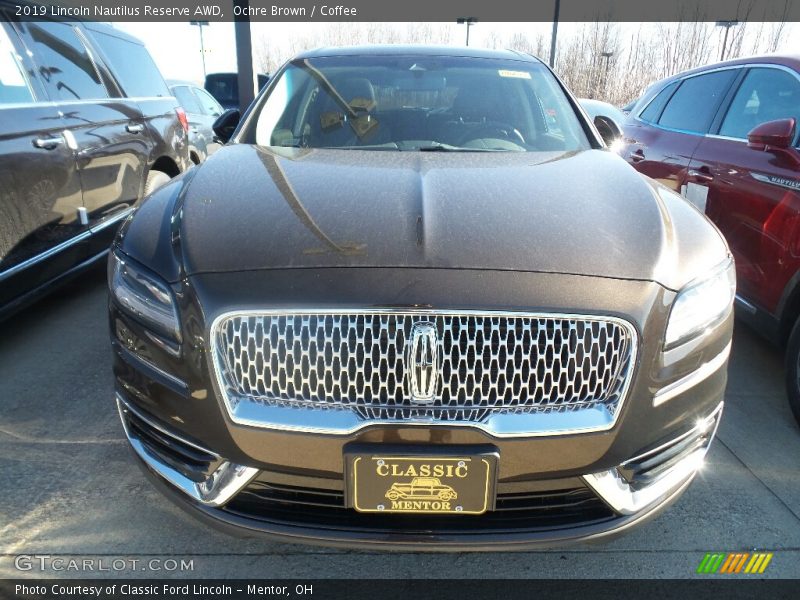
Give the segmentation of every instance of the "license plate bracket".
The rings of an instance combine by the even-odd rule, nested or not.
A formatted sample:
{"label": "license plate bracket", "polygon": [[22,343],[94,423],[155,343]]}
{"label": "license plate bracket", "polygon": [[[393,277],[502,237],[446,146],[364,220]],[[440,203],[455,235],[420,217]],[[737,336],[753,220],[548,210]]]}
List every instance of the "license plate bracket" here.
{"label": "license plate bracket", "polygon": [[347,505],[359,512],[382,513],[476,515],[494,509],[496,479],[499,454],[495,448],[469,446],[406,448],[381,445],[372,445],[345,449],[346,493]]}

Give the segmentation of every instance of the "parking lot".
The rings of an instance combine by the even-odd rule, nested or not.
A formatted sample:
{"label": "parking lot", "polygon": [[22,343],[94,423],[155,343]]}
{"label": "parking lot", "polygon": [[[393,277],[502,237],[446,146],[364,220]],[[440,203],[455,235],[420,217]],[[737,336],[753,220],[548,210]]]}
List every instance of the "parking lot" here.
{"label": "parking lot", "polygon": [[[766,577],[800,577],[800,431],[791,416],[783,391],[783,371],[781,354],[741,325],[736,331],[724,417],[704,470],[680,501],[659,518],[607,544],[513,554],[374,554],[230,538],[200,525],[162,498],[133,463],[113,403],[113,389],[106,320],[106,294],[103,269],[99,267],[0,325],[0,477],[3,499],[0,509],[0,578],[24,575],[14,567],[16,555],[42,554],[84,558],[184,559],[194,561],[192,575],[202,577],[454,577],[584,577],[588,578],[691,577],[706,552],[766,550],[776,552]],[[97,576],[181,576],[181,572],[145,572],[140,565],[136,570],[93,573]],[[88,576],[84,573],[60,572],[67,576]]]}

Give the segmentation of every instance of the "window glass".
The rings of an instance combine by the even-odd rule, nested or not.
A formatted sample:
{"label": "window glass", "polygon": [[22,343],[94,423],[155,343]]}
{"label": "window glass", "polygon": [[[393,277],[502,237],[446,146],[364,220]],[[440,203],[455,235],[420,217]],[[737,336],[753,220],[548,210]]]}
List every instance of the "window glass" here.
{"label": "window glass", "polygon": [[26,75],[16,51],[4,28],[0,24],[0,104],[33,102],[33,96]]}
{"label": "window glass", "polygon": [[71,25],[51,22],[28,23],[28,31],[33,41],[34,59],[37,63],[40,76],[49,86],[59,100],[85,100],[107,98],[108,94],[96,67],[87,50]]}
{"label": "window glass", "polygon": [[736,69],[727,69],[685,79],[675,93],[669,100],[658,122],[661,126],[686,131],[700,133],[706,132],[716,112],[719,103],[736,74]]}
{"label": "window glass", "polygon": [[205,81],[205,88],[211,95],[221,103],[234,105],[238,106],[238,86],[237,75],[233,73],[220,73],[207,75]]}
{"label": "window glass", "polygon": [[97,31],[91,31],[91,35],[110,62],[109,67],[116,77],[127,97],[163,97],[172,95],[163,79],[156,65],[145,47],[140,44],[123,39]]}
{"label": "window glass", "polygon": [[203,114],[199,103],[188,86],[173,86],[171,89],[178,102],[184,109],[187,113],[198,114]]}
{"label": "window glass", "polygon": [[759,124],[779,119],[794,118],[800,127],[800,81],[792,74],[778,69],[766,68],[753,68],[746,76],[735,96],[720,129],[720,135],[743,139],[747,139],[747,134]]}
{"label": "window glass", "polygon": [[640,119],[649,122],[656,122],[661,113],[661,112],[677,86],[679,82],[673,82],[667,86],[654,98],[640,115]]}
{"label": "window glass", "polygon": [[314,58],[296,61],[288,66],[255,111],[255,143],[263,145],[326,148],[366,148],[378,150],[415,150],[434,147],[438,150],[501,151],[571,151],[587,149],[590,145],[577,114],[548,70],[535,62],[457,57],[411,56],[359,56]]}
{"label": "window glass", "polygon": [[217,101],[209,94],[205,90],[195,87],[191,88],[191,90],[198,99],[205,115],[218,116],[222,114],[223,109]]}

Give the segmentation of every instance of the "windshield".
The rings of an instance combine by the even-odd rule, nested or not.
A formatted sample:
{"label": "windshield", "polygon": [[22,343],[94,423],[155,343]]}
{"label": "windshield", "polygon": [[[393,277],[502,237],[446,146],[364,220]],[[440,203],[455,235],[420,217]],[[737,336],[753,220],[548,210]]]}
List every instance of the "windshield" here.
{"label": "windshield", "polygon": [[459,57],[421,56],[342,56],[295,60],[280,75],[266,98],[261,99],[239,140],[264,146],[429,151],[575,151],[589,148],[590,144],[573,109],[555,79],[543,65],[536,62]]}

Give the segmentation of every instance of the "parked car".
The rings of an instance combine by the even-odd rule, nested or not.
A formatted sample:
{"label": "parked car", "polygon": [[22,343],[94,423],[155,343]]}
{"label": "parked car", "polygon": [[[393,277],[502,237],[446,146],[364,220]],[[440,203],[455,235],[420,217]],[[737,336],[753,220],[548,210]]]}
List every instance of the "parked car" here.
{"label": "parked car", "polygon": [[43,21],[29,23],[14,21],[4,2],[0,4],[0,316],[5,316],[106,254],[116,227],[141,197],[186,169],[188,160],[185,116],[178,107],[148,52],[139,41],[105,24]]}
{"label": "parked car", "polygon": [[189,157],[193,164],[199,164],[219,148],[220,144],[216,141],[212,126],[216,120],[224,111],[221,105],[205,90],[193,84],[186,82],[171,81],[169,84],[170,90],[186,113],[189,126]]}
{"label": "parked car", "polygon": [[[205,89],[222,105],[224,109],[240,109],[238,85],[238,73],[213,73],[207,75],[205,79]],[[257,82],[259,90],[263,89],[267,84],[269,80],[269,74],[257,74]]]}
{"label": "parked car", "polygon": [[580,98],[579,102],[592,120],[598,116],[604,116],[612,120],[621,129],[626,119],[626,115],[623,111],[611,104],[603,101],[592,99],[588,99]]}
{"label": "parked car", "polygon": [[626,115],[630,113],[634,108],[639,99],[640,98],[634,98],[627,103],[623,106],[620,109],[622,113]]}
{"label": "parked car", "polygon": [[[608,149],[571,94],[543,62],[519,53],[476,49],[378,46],[316,50],[302,54],[281,68],[225,146],[185,177],[156,191],[120,229],[109,264],[110,322],[117,404],[128,441],[156,485],[194,515],[225,528],[287,540],[379,548],[514,549],[597,538],[626,529],[657,513],[686,489],[702,462],[721,416],[733,322],[734,267],[721,233],[678,195],[638,173]],[[449,487],[447,499],[401,499],[398,487],[418,477]],[[231,135],[228,121],[215,129],[221,138]]]}
{"label": "parked car", "polygon": [[800,119],[800,56],[769,56],[728,61],[682,73],[652,86],[625,126],[626,145],[619,151],[638,170],[681,192],[716,224],[727,239],[736,261],[738,282],[737,313],[775,343],[786,346],[787,394],[795,416],[800,423],[800,222],[800,156],[797,124]]}
{"label": "parked car", "polygon": [[609,103],[592,99],[579,99],[580,104],[598,128],[600,130],[603,126],[608,127],[605,122],[598,124],[597,117],[602,117],[615,126],[608,131],[600,131],[601,135],[606,139],[613,139],[612,146],[622,135],[622,128],[627,116],[621,110]]}

